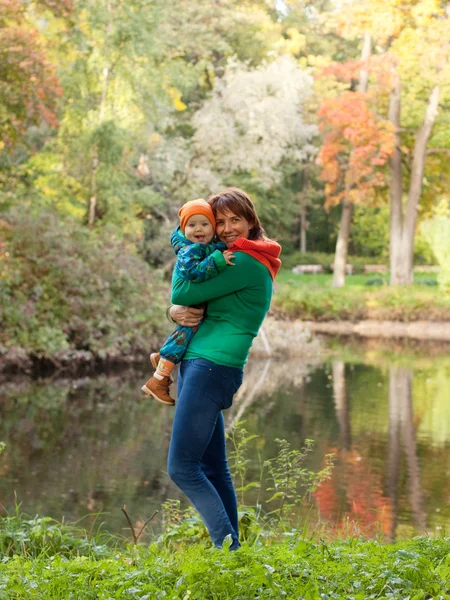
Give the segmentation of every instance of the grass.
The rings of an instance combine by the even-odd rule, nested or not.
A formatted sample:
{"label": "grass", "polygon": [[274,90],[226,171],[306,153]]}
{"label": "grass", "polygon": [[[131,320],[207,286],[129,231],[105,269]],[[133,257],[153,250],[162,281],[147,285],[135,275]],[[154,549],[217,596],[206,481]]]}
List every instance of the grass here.
{"label": "grass", "polygon": [[276,290],[272,307],[273,313],[282,317],[318,321],[341,320],[357,321],[366,319],[410,322],[419,320],[430,321],[450,321],[450,296],[446,295],[435,285],[436,278],[434,274],[416,274],[414,286],[389,286],[387,276],[383,275],[359,275],[347,276],[345,288],[335,289],[331,287],[332,275],[323,274],[313,275],[296,275],[287,270],[282,270],[276,280]]}
{"label": "grass", "polygon": [[[308,274],[298,275],[287,269],[282,269],[277,276],[277,283],[280,285],[309,286],[327,288],[331,288],[332,280],[333,275],[324,273],[320,274]],[[356,275],[347,276],[345,282],[346,286],[351,286],[389,285],[389,276],[386,274],[354,274]],[[414,284],[413,288],[419,287],[421,289],[425,286],[434,287],[437,283],[437,277],[436,273],[414,273]],[[374,280],[378,281],[373,285]]]}
{"label": "grass", "polygon": [[435,538],[421,537],[389,545],[355,538],[331,541],[307,539],[300,531],[288,532],[283,539],[267,543],[257,542],[252,545],[245,543],[237,552],[209,548],[203,543],[168,545],[162,540],[145,545],[128,546],[118,539],[113,546],[101,545],[90,539],[90,552],[84,544],[82,553],[73,541],[73,532],[60,525],[59,538],[68,540],[64,554],[43,543],[40,554],[32,556],[21,550],[12,555],[4,555],[0,565],[0,597],[4,600],[22,598],[78,600],[144,599],[215,600],[267,598],[308,599],[369,599],[406,598],[417,600],[432,598],[450,599],[450,538]]}

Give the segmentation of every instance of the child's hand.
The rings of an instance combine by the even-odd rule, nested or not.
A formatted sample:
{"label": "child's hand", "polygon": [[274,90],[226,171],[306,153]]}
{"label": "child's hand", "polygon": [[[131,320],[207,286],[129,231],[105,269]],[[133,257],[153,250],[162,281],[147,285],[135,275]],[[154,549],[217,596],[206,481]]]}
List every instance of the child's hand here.
{"label": "child's hand", "polygon": [[227,264],[228,265],[235,266],[233,262],[232,261],[235,257],[235,255],[229,250],[224,250],[223,253],[223,255]]}

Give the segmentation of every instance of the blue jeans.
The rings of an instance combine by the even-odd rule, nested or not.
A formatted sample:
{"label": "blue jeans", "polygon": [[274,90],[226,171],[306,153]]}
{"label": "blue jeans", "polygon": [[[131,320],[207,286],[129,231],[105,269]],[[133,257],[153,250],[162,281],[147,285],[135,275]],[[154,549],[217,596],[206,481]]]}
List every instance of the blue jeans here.
{"label": "blue jeans", "polygon": [[234,550],[239,547],[238,534],[238,520],[236,496],[227,460],[224,420],[222,411],[231,406],[234,395],[242,383],[243,373],[242,369],[218,365],[206,359],[194,359],[181,361],[178,383],[178,394],[168,458],[168,472],[170,477],[189,499],[197,510],[207,527],[215,547],[221,547],[226,536],[231,534],[233,540],[230,549]]}

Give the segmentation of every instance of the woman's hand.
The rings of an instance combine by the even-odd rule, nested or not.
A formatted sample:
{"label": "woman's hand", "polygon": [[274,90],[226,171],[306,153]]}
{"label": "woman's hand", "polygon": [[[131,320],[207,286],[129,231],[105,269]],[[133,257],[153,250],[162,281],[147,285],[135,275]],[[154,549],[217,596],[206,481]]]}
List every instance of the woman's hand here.
{"label": "woman's hand", "polygon": [[226,264],[231,266],[235,266],[233,262],[232,261],[235,257],[234,253],[232,251],[228,250],[224,250],[223,253],[224,259],[225,257]]}
{"label": "woman's hand", "polygon": [[172,319],[180,325],[191,327],[195,327],[199,325],[203,317],[204,309],[200,308],[189,307],[178,305],[172,305],[169,310],[169,314]]}

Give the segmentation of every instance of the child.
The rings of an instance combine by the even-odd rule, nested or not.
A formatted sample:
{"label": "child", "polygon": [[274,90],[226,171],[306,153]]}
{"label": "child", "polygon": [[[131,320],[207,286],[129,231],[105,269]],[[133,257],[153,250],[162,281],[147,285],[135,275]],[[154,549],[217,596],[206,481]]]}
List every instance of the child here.
{"label": "child", "polygon": [[[195,199],[184,204],[179,211],[180,225],[173,233],[171,237],[171,244],[177,256],[175,268],[179,275],[188,281],[195,283],[200,283],[216,276],[225,269],[227,265],[233,265],[232,261],[234,254],[226,248],[226,244],[219,242],[213,242],[216,224],[213,212],[209,204],[204,199]],[[146,394],[152,396],[161,403],[174,406],[175,402],[170,395],[169,386],[172,381],[171,372],[175,365],[181,361],[186,351],[188,345],[198,328],[178,325],[158,353],[151,353],[150,360],[156,370],[154,374],[141,389]]]}

